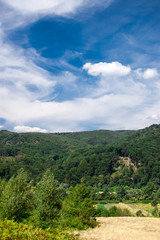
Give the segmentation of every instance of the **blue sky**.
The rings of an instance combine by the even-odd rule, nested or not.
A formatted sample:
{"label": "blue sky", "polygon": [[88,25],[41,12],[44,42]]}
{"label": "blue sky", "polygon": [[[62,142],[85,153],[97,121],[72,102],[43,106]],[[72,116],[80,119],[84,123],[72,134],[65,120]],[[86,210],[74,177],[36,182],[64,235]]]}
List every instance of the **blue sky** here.
{"label": "blue sky", "polygon": [[0,0],[0,129],[6,129],[19,132],[54,132],[81,131],[99,129],[140,129],[155,123],[160,123],[160,7],[160,0],[91,0],[29,0],[25,1],[19,0]]}

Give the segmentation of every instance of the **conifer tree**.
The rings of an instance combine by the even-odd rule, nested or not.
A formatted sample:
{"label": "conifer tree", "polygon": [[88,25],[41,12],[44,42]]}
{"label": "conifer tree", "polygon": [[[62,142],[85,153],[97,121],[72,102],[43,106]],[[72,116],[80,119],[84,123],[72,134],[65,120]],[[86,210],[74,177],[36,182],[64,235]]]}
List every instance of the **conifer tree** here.
{"label": "conifer tree", "polygon": [[61,206],[61,201],[59,193],[58,185],[56,180],[55,180],[53,175],[51,171],[49,170],[47,170],[40,181],[37,185],[36,192],[36,206],[37,204],[36,213],[36,217],[38,221],[38,222],[41,226],[46,227],[54,225],[60,212]]}
{"label": "conifer tree", "polygon": [[3,218],[13,219],[17,221],[18,221],[29,216],[30,212],[32,208],[33,192],[31,187],[32,187],[31,183],[27,183],[27,175],[22,168],[16,177],[13,176],[6,184],[3,191],[1,195],[0,206],[0,216]]}

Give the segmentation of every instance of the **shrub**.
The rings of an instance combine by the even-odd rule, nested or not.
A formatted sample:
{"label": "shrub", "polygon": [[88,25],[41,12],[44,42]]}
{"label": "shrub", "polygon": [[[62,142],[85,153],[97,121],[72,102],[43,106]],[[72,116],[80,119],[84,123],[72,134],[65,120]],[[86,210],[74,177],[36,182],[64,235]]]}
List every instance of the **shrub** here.
{"label": "shrub", "polygon": [[122,210],[121,208],[120,216],[131,216],[132,215],[130,211],[128,210],[130,209],[124,208]]}
{"label": "shrub", "polygon": [[158,209],[157,205],[156,205],[152,212],[152,215],[155,217],[159,217],[160,215],[160,211],[159,213]]}
{"label": "shrub", "polygon": [[95,214],[95,217],[109,217],[109,211],[106,209],[100,208],[98,207]]}
{"label": "shrub", "polygon": [[31,225],[28,225],[21,223],[14,222],[13,220],[0,220],[0,239],[3,240],[46,240],[73,240],[75,239],[73,235],[72,235],[67,232],[65,232],[60,229],[53,230],[49,229],[46,229],[44,230],[40,228],[36,228]]}
{"label": "shrub", "polygon": [[139,217],[143,217],[144,216],[141,210],[139,210],[136,212],[136,216]]}
{"label": "shrub", "polygon": [[118,208],[115,206],[114,206],[107,210],[106,208],[101,208],[103,207],[98,206],[96,210],[95,216],[98,217],[111,217],[126,216],[131,216],[131,214],[129,210],[128,209],[124,209]]}
{"label": "shrub", "polygon": [[157,206],[158,202],[157,199],[154,199],[151,203],[151,204],[153,207]]}
{"label": "shrub", "polygon": [[121,209],[116,207],[117,206],[115,206],[111,207],[108,211],[109,211],[109,216],[112,217],[110,216],[115,217],[120,216],[121,212]]}

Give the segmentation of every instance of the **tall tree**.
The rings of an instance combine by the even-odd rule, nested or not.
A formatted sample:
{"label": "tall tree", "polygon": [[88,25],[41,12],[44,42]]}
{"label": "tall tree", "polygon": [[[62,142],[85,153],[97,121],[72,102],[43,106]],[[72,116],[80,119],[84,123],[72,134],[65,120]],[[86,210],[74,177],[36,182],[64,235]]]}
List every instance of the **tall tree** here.
{"label": "tall tree", "polygon": [[82,184],[78,184],[71,190],[69,195],[64,202],[63,207],[63,211],[64,217],[66,221],[67,225],[69,225],[69,226],[81,229],[85,228],[85,226],[88,226],[92,224],[92,221],[89,219],[94,215],[95,209],[93,203],[92,197],[90,191]]}
{"label": "tall tree", "polygon": [[51,171],[49,170],[47,170],[40,181],[37,185],[36,192],[36,206],[37,204],[36,211],[36,216],[38,221],[41,226],[46,227],[53,225],[54,225],[56,220],[59,215],[61,207],[61,201],[58,186],[57,181],[55,180],[53,175]]}
{"label": "tall tree", "polygon": [[8,182],[5,186],[1,196],[0,205],[0,216],[3,218],[14,219],[18,221],[24,218],[29,216],[31,208],[32,208],[32,201],[33,197],[32,184],[27,182],[27,175],[22,168],[16,177],[13,176]]}

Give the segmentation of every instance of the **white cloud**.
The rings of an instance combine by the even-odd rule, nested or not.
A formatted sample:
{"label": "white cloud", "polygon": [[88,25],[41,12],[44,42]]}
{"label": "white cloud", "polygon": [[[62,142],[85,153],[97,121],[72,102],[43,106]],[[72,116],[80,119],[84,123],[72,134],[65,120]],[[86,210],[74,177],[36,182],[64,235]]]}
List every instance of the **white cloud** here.
{"label": "white cloud", "polygon": [[22,126],[15,126],[14,129],[14,131],[19,132],[37,132],[46,133],[47,131],[47,130],[39,128],[40,127],[36,127]]}
{"label": "white cloud", "polygon": [[134,71],[129,67],[117,62],[107,63],[99,63],[95,64],[87,63],[82,67],[90,74],[94,76],[98,76],[96,83],[92,88],[88,88],[86,96],[85,89],[83,96],[69,101],[56,102],[50,100],[48,96],[53,96],[55,85],[58,84],[63,88],[67,87],[73,90],[78,88],[78,83],[76,78],[73,73],[66,72],[60,76],[55,77],[34,63],[38,58],[43,61],[39,55],[31,49],[27,51],[4,42],[2,33],[0,44],[0,108],[0,117],[4,118],[11,125],[15,126],[14,131],[26,132],[37,131],[45,132],[47,131],[51,132],[72,131],[83,130],[87,128],[83,126],[98,126],[94,128],[108,128],[113,129],[140,128],[149,124],[157,120],[154,114],[159,111],[160,105],[153,102],[152,108],[149,103],[149,95],[152,96],[150,90],[147,85],[148,80],[143,83],[139,81],[141,77],[146,70],[137,70],[137,77],[135,81],[135,75]]}
{"label": "white cloud", "polygon": [[[159,111],[160,105],[155,101],[152,106],[149,104],[150,100],[151,92],[146,85],[134,79],[134,71],[130,69],[130,75],[123,75],[123,82],[120,73],[113,77],[112,75],[105,75],[98,77],[97,85],[88,90],[87,95],[85,95],[85,91],[83,97],[68,101],[57,102],[55,101],[45,101],[45,98],[53,92],[54,84],[58,83],[63,86],[65,83],[65,79],[67,78],[66,84],[71,88],[77,84],[75,76],[67,71],[58,81],[58,76],[52,83],[52,77],[49,73],[35,65],[33,61],[34,57],[29,54],[27,58],[23,56],[22,52],[20,50],[16,52],[13,47],[3,44],[2,58],[7,60],[10,52],[10,58],[5,65],[1,59],[2,66],[0,81],[0,116],[14,126],[14,131],[24,132],[29,131],[53,132],[72,131],[83,130],[87,128],[83,126],[98,126],[94,128],[125,129],[135,129],[144,127],[157,120],[154,114]],[[34,92],[26,88],[26,84],[31,84],[33,79],[34,86],[37,86],[38,90]],[[40,99],[41,95],[45,97],[43,101]],[[15,56],[18,61],[13,61]],[[32,128],[28,126],[37,126]],[[124,67],[121,63],[120,66]],[[20,67],[18,68],[17,63]]]}
{"label": "white cloud", "polygon": [[157,120],[159,119],[159,116],[157,114],[153,114],[151,117],[152,119]]}
{"label": "white cloud", "polygon": [[83,7],[95,6],[104,3],[109,4],[113,1],[101,0],[90,1],[60,0],[52,1],[46,0],[42,1],[30,0],[26,1],[14,0],[5,0],[2,2],[8,3],[11,8],[8,13],[0,16],[2,23],[0,27],[0,117],[4,118],[9,124],[13,126],[14,131],[25,132],[43,132],[72,131],[83,130],[90,126],[98,126],[94,128],[124,129],[131,128],[140,128],[146,126],[154,121],[157,121],[158,112],[160,108],[160,103],[153,100],[152,107],[148,96],[153,96],[147,84],[139,82],[140,76],[145,79],[155,77],[159,70],[153,69],[139,70],[139,75],[135,81],[133,71],[129,66],[125,66],[118,62],[113,62],[109,63],[103,62],[95,64],[90,63],[86,63],[83,67],[91,76],[98,76],[97,85],[87,89],[87,94],[85,94],[85,89],[82,97],[67,101],[57,102],[49,99],[53,94],[56,84],[60,85],[64,88],[74,89],[79,87],[75,75],[67,71],[60,76],[55,77],[35,63],[44,60],[32,49],[25,50],[6,42],[5,34],[2,28],[6,28],[6,23],[8,23],[9,28],[16,27],[20,24],[28,23],[44,15],[54,14],[61,15],[73,14],[79,9]]}
{"label": "white cloud", "polygon": [[88,9],[94,7],[96,10],[98,6],[103,6],[101,7],[106,8],[115,0],[100,0],[102,1],[96,0],[67,0],[69,1],[63,0],[38,0],[40,1],[34,0],[0,0],[0,22],[1,20],[3,26],[6,30],[9,29],[13,29],[24,26],[36,21],[41,18],[45,16],[54,16],[58,15],[59,16],[70,17],[74,17],[76,13],[83,12],[83,10]]}
{"label": "white cloud", "polygon": [[146,79],[150,79],[157,78],[159,75],[158,70],[155,68],[149,68],[142,70],[144,69],[139,68],[135,70],[136,75],[140,78],[144,79],[148,80]]}
{"label": "white cloud", "polygon": [[38,0],[40,1],[34,0],[29,0],[25,1],[19,0],[2,0],[3,3],[8,5],[9,6],[13,9],[19,12],[21,15],[26,16],[34,16],[35,18],[36,19],[44,15],[56,15],[65,16],[69,14],[73,14],[80,10],[84,8],[89,8],[99,6],[107,7],[115,0],[100,0],[102,1],[96,0],[69,0]]}
{"label": "white cloud", "polygon": [[[53,92],[56,82],[53,77],[49,72],[38,66],[35,62],[40,62],[44,60],[35,52],[31,49],[23,50],[22,48],[12,45],[5,43],[4,34],[0,27],[0,32],[2,32],[0,39],[0,84],[1,92],[3,88],[3,95],[5,95],[5,92],[11,91],[13,93],[19,98],[21,96],[25,97],[30,98],[30,101],[34,100],[40,97],[44,97]],[[4,103],[5,96],[2,100]]]}
{"label": "white cloud", "polygon": [[159,76],[158,72],[156,68],[150,68],[146,69],[143,73],[143,78],[146,79],[150,79],[155,78]]}
{"label": "white cloud", "polygon": [[0,125],[0,128],[3,128],[3,125]]}
{"label": "white cloud", "polygon": [[[0,0],[0,26],[2,25],[3,29],[7,30],[11,30],[16,29],[20,27],[26,26],[32,23],[37,21],[42,18],[48,16],[62,16],[68,18],[72,18],[76,17],[76,14],[83,12],[87,9],[91,8],[97,9],[98,5],[104,8],[106,8],[115,0],[100,0],[102,1],[96,0]],[[93,9],[89,12],[93,13]],[[27,37],[26,40],[27,42]]]}
{"label": "white cloud", "polygon": [[9,4],[12,7],[16,9],[25,14],[47,13],[47,15],[51,13],[55,13],[61,15],[67,13],[74,12],[77,7],[81,6],[81,5],[83,2],[83,0],[76,0],[78,1],[72,0],[67,0],[69,1],[61,0],[38,0],[40,1],[34,0],[29,0],[25,1],[17,0],[5,0],[5,3]]}
{"label": "white cloud", "polygon": [[[115,128],[124,128],[134,114],[127,114],[134,109],[138,108],[144,103],[145,99],[141,95],[137,96],[135,91],[135,93],[131,95],[127,93],[125,94],[113,94],[103,95],[97,98],[81,98],[70,101],[58,102],[53,101],[51,102],[40,102],[42,101],[29,102],[29,99],[17,98],[15,99],[11,96],[5,100],[5,108],[0,107],[3,113],[3,117],[9,121],[19,126],[34,125],[37,123],[40,128],[45,128],[47,125],[47,129],[51,132],[70,130],[71,131],[79,129],[83,129],[82,127],[83,123],[88,124],[94,125],[95,124],[100,125],[104,125],[104,123],[111,125]],[[24,129],[20,129],[16,128],[15,131],[24,131]],[[134,126],[141,123],[135,121],[133,128]]]}
{"label": "white cloud", "polygon": [[99,75],[106,76],[125,76],[129,74],[131,70],[129,66],[125,66],[118,62],[113,62],[109,63],[103,62],[98,63],[94,64],[90,63],[86,63],[83,67],[83,69],[88,71],[88,75],[89,74],[93,76],[97,76]]}

